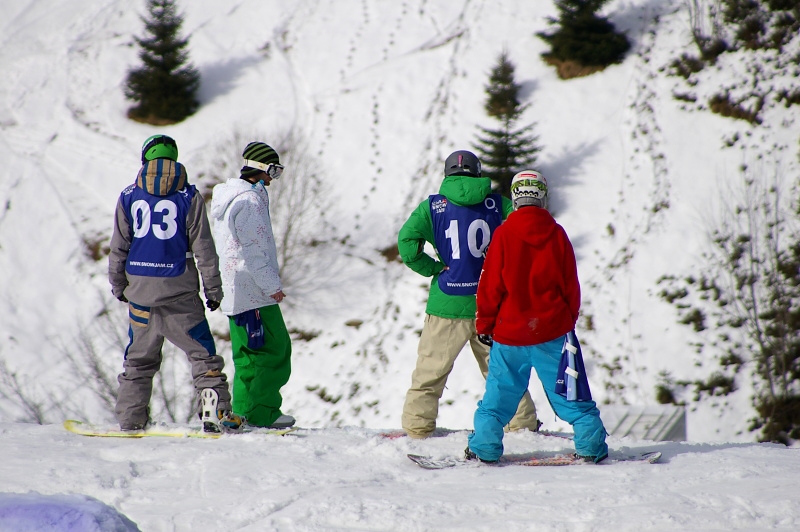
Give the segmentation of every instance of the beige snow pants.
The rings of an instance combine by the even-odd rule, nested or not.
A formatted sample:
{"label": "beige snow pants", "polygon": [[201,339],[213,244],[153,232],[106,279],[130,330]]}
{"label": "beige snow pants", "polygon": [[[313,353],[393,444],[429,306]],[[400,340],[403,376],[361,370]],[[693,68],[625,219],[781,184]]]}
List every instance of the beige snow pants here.
{"label": "beige snow pants", "polygon": [[[483,344],[477,339],[474,319],[450,319],[426,314],[425,321],[418,348],[418,357],[415,370],[412,375],[412,383],[407,393],[402,416],[402,427],[411,438],[426,438],[434,431],[438,414],[439,402],[444,390],[448,376],[453,368],[455,360],[468,341],[484,379],[488,373],[488,363],[490,347]],[[536,431],[539,424],[536,414],[536,409],[529,392],[526,391],[518,406],[516,413],[505,429],[509,431],[525,429]]]}

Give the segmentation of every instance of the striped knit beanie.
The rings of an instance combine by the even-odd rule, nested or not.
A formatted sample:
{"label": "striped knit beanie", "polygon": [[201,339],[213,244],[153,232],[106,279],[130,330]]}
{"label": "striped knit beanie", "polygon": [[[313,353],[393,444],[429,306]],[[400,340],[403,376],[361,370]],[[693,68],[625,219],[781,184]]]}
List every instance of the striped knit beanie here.
{"label": "striped knit beanie", "polygon": [[259,163],[266,165],[271,164],[279,164],[279,155],[274,149],[265,143],[261,142],[252,142],[247,145],[242,154],[246,164],[241,169],[241,178],[249,178],[263,171],[263,170],[246,165],[248,161]]}

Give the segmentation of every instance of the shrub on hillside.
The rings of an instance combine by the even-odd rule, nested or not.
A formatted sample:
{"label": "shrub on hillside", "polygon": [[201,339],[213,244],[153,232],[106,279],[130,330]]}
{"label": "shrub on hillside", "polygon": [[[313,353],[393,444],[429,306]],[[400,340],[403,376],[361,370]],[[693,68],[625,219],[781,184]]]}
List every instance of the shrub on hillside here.
{"label": "shrub on hillside", "polygon": [[779,51],[800,33],[800,3],[796,0],[723,0],[721,9],[725,23],[733,29],[736,44],[748,49],[774,49]]}
{"label": "shrub on hillside", "polygon": [[[682,280],[667,276],[659,282],[667,286],[661,293],[661,298],[678,308],[682,323],[694,326],[702,343],[696,344],[702,365],[715,358],[717,366],[706,378],[682,383],[694,387],[696,401],[714,397],[722,397],[736,390],[743,379],[752,380],[754,417],[750,419],[749,431],[760,431],[759,440],[791,445],[800,440],[800,282],[796,273],[800,270],[800,225],[797,220],[800,204],[797,195],[797,181],[789,192],[783,189],[781,176],[775,176],[772,183],[765,183],[765,176],[746,174],[741,202],[731,201],[727,214],[714,229],[711,250],[704,258],[702,275]],[[694,317],[702,315],[710,327],[699,328]],[[741,368],[747,368],[751,373],[743,376]]]}
{"label": "shrub on hillside", "polygon": [[734,101],[728,92],[721,94],[716,94],[709,100],[709,107],[711,111],[722,116],[744,120],[752,124],[760,124],[762,121],[759,114],[763,108],[765,99],[761,96],[756,97],[752,108],[745,107],[743,102],[739,101]]}
{"label": "shrub on hillside", "polygon": [[597,15],[597,11],[606,4],[609,0],[555,0],[559,15],[558,19],[550,18],[550,23],[559,27],[551,33],[541,32],[536,34],[550,45],[550,51],[541,54],[546,62],[556,67],[559,75],[562,79],[583,76],[602,70],[609,65],[622,62],[626,53],[630,48],[630,43],[625,35],[616,31],[614,25],[605,18]]}

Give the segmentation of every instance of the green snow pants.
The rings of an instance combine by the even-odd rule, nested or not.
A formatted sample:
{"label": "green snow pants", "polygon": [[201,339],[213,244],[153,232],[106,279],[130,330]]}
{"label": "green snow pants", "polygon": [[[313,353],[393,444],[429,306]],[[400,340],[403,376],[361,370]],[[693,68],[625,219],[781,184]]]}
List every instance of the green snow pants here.
{"label": "green snow pants", "polygon": [[265,345],[255,350],[248,348],[248,339],[246,329],[236,325],[233,318],[229,318],[232,347],[232,355],[235,371],[232,390],[233,397],[232,406],[234,413],[245,417],[250,425],[262,427],[270,426],[281,414],[282,397],[279,390],[288,382],[291,371],[291,341],[278,304],[259,308],[264,330]]}

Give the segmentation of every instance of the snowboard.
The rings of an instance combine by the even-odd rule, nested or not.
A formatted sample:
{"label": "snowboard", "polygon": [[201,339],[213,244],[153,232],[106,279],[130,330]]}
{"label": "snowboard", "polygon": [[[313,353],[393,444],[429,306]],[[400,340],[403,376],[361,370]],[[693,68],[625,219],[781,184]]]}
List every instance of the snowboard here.
{"label": "snowboard", "polygon": [[[577,458],[573,455],[560,455],[537,457],[532,457],[528,455],[509,455],[502,457],[497,463],[487,463],[450,457],[437,459],[427,456],[408,454],[408,458],[422,468],[431,470],[444,469],[469,465],[485,465],[497,467],[510,466],[557,466],[580,465],[594,465]],[[626,456],[613,458],[609,457],[597,465],[606,465],[627,462],[636,462],[653,464],[659,461],[663,453],[658,451],[632,456]]]}
{"label": "snowboard", "polygon": [[[407,437],[407,433],[401,429],[396,430],[390,430],[377,433],[379,437],[386,439],[396,439],[403,438]],[[454,430],[450,429],[436,428],[432,434],[427,437],[444,437],[460,432],[467,432],[465,431]]]}
{"label": "snowboard", "polygon": [[64,428],[69,432],[83,436],[98,437],[127,438],[162,437],[185,438],[217,439],[223,436],[245,434],[284,435],[296,431],[296,427],[281,429],[270,429],[260,428],[246,429],[240,432],[216,433],[207,433],[198,428],[164,428],[154,427],[141,431],[134,431],[130,432],[100,427],[74,420],[67,419],[63,423]]}

